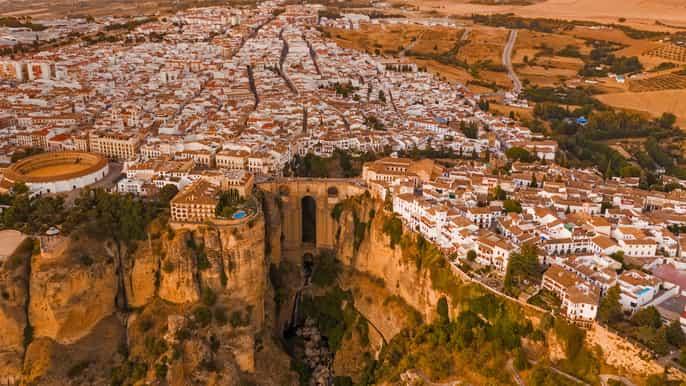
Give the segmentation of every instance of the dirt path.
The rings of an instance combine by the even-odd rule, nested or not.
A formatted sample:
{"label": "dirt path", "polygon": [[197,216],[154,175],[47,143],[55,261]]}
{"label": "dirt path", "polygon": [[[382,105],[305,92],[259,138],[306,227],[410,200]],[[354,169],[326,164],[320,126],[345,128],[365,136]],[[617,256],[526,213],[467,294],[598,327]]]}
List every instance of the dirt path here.
{"label": "dirt path", "polygon": [[423,31],[416,39],[409,44],[399,53],[399,57],[401,57],[401,58],[406,56],[406,52],[409,51],[415,47],[418,42],[422,39],[426,32],[427,31]]}

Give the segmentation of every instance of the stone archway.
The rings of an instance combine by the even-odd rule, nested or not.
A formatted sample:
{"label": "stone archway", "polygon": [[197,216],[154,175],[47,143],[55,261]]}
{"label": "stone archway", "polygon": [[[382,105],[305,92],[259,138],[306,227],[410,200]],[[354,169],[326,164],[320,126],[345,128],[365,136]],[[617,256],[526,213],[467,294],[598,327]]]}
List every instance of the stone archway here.
{"label": "stone archway", "polygon": [[301,233],[302,239],[301,238],[302,243],[317,245],[317,204],[315,198],[309,195],[305,195],[301,200],[301,225],[302,229]]}

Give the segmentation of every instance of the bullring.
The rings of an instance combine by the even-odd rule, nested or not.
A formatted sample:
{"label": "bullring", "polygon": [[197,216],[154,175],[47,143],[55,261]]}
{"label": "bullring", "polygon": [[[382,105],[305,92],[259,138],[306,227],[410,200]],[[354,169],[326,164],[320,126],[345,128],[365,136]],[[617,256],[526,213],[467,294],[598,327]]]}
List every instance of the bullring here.
{"label": "bullring", "polygon": [[66,192],[93,184],[106,176],[109,170],[108,160],[97,154],[81,152],[52,152],[39,154],[22,159],[11,165],[4,173],[3,187],[13,186],[15,183],[22,182],[26,184],[32,194],[42,194]]}

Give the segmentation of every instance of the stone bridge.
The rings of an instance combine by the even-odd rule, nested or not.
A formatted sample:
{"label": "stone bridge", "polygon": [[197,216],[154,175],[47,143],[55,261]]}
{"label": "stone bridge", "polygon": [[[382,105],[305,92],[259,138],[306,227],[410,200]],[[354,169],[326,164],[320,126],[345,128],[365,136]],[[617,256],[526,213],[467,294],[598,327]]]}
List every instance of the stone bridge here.
{"label": "stone bridge", "polygon": [[256,184],[259,189],[277,195],[281,201],[282,225],[283,240],[281,244],[284,253],[290,251],[297,252],[305,251],[314,252],[324,249],[333,249],[335,245],[336,224],[331,214],[335,205],[349,197],[362,194],[368,189],[362,180],[354,179],[326,179],[304,178],[279,178]]}

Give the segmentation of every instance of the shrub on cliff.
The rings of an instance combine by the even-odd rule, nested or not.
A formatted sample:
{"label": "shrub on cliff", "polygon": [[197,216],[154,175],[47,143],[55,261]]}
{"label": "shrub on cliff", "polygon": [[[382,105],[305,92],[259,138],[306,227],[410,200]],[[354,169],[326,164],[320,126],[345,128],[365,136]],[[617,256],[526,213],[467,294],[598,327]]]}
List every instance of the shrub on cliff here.
{"label": "shrub on cliff", "polygon": [[216,303],[217,297],[213,290],[212,289],[208,287],[204,287],[201,294],[201,299],[204,304],[208,306],[212,306]]}
{"label": "shrub on cliff", "polygon": [[401,219],[394,215],[385,219],[383,226],[383,232],[390,237],[390,247],[393,248],[400,243],[403,233],[403,225]]}
{"label": "shrub on cliff", "polygon": [[193,310],[193,314],[195,322],[197,322],[200,327],[204,327],[210,324],[212,320],[212,314],[209,308],[205,306],[198,306]]}
{"label": "shrub on cliff", "polygon": [[438,302],[437,307],[437,315],[438,313],[440,323],[448,323],[450,322],[449,311],[448,303],[446,298],[445,297],[441,297]]}
{"label": "shrub on cliff", "polygon": [[[336,287],[322,296],[304,296],[301,303],[301,309],[303,317],[309,317],[317,321],[321,333],[328,338],[329,346],[334,354],[340,347],[345,337],[349,337],[353,327],[356,326],[359,316],[353,306],[352,293],[344,291],[338,287]],[[364,328],[358,325],[358,329]]]}
{"label": "shrub on cliff", "polygon": [[556,318],[553,327],[556,335],[562,342],[565,352],[566,358],[557,364],[560,369],[592,383],[597,383],[597,377],[600,367],[596,354],[584,346],[586,332],[575,325],[571,324],[560,318]]}
{"label": "shrub on cliff", "polygon": [[318,286],[327,286],[334,283],[341,269],[337,260],[334,254],[325,252],[323,252],[315,257],[315,263],[312,278],[313,283]]}

